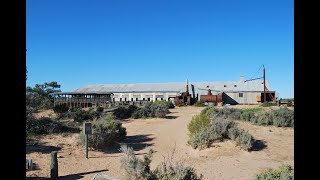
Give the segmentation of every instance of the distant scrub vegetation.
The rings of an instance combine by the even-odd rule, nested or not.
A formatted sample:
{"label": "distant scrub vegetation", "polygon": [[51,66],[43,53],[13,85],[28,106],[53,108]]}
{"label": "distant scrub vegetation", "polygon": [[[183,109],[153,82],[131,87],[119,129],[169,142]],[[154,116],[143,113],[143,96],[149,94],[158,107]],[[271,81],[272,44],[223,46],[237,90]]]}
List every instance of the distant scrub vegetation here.
{"label": "distant scrub vegetation", "polygon": [[67,111],[62,113],[58,113],[57,119],[74,119],[74,121],[81,123],[86,120],[92,120],[100,118],[102,116],[102,112],[101,112],[97,110],[99,109],[95,110],[92,108],[88,110],[82,110],[82,109],[78,107],[73,107],[75,108],[71,108]]}
{"label": "distant scrub vegetation", "polygon": [[261,108],[242,109],[230,108],[226,108],[218,109],[212,106],[210,106],[202,110],[200,114],[194,116],[188,125],[189,137],[188,143],[194,148],[203,149],[209,147],[215,141],[220,141],[224,139],[231,139],[235,141],[241,148],[249,151],[253,148],[254,138],[246,131],[242,129],[237,128],[233,120],[238,120],[247,121],[257,125],[274,125],[280,127],[294,127],[294,111],[287,108],[282,108],[275,110],[265,111]]}
{"label": "distant scrub vegetation", "polygon": [[127,107],[125,106],[121,106],[116,109],[113,111],[113,115],[118,119],[122,119],[129,118],[131,117],[136,119],[139,118],[156,117],[160,117],[162,118],[166,116],[169,112],[168,108],[174,108],[174,106],[171,102],[165,101],[157,101],[153,102],[149,102],[145,104],[145,105],[141,107],[136,107],[138,106],[131,105]]}
{"label": "distant scrub vegetation", "polygon": [[261,108],[238,109],[234,108],[225,108],[219,109],[212,107],[208,107],[204,109],[202,113],[206,113],[209,117],[214,117],[214,116],[232,120],[238,120],[247,121],[257,125],[274,125],[278,127],[294,127],[294,111],[289,109],[286,107],[275,110],[265,111]]}
{"label": "distant scrub vegetation", "polygon": [[[103,150],[103,148],[113,145],[116,142],[123,140],[126,136],[126,128],[122,127],[122,123],[118,120],[114,120],[114,116],[109,115],[102,118],[97,121],[93,121],[92,124],[92,132],[93,133],[88,136],[88,146],[99,150]],[[80,133],[81,141],[83,144],[85,140],[83,132]]]}
{"label": "distant scrub vegetation", "polygon": [[[201,149],[208,148],[215,141],[220,141],[224,139],[231,139],[235,141],[241,148],[250,151],[253,145],[254,139],[248,132],[241,129],[238,129],[233,121],[228,119],[229,114],[220,111],[213,107],[209,107],[201,111],[199,115],[194,116],[191,121],[188,125],[189,135],[189,139],[188,143],[195,149],[197,148]],[[227,112],[233,112],[232,110]]]}

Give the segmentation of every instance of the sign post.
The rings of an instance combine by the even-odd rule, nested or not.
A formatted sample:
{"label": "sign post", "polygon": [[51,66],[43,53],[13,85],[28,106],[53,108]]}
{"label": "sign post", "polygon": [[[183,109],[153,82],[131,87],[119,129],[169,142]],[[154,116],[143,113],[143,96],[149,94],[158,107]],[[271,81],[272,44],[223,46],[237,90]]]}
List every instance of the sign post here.
{"label": "sign post", "polygon": [[88,159],[88,134],[92,134],[92,123],[90,122],[84,122],[83,125],[83,132],[85,136],[85,140],[86,154],[86,159]]}

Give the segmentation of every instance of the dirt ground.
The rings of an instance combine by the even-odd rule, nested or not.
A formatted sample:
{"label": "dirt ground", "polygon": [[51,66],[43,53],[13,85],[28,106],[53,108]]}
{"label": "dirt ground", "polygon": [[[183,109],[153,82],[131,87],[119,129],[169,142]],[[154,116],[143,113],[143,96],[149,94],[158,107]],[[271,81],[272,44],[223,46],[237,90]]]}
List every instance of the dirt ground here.
{"label": "dirt ground", "polygon": [[[124,142],[133,148],[138,157],[142,157],[147,151],[146,147],[150,147],[155,151],[151,165],[151,169],[154,169],[161,161],[175,150],[174,161],[183,161],[187,165],[191,165],[197,170],[198,174],[202,174],[203,178],[209,180],[253,179],[255,175],[265,168],[276,168],[283,163],[294,165],[294,132],[293,128],[282,128],[270,126],[258,126],[245,122],[237,122],[239,127],[247,130],[258,140],[255,146],[255,150],[250,152],[242,150],[231,140],[227,140],[223,142],[214,143],[212,147],[204,150],[194,150],[187,143],[188,138],[187,125],[190,121],[193,115],[199,114],[203,107],[177,107],[174,109],[170,109],[171,113],[167,119],[154,118],[150,119],[140,119],[136,120],[130,119],[123,122],[123,126],[127,128],[127,137]],[[85,150],[84,146],[79,144],[78,138],[78,134],[63,134],[59,135],[49,135],[42,137],[39,145],[26,147],[27,152],[26,157],[32,159],[37,169],[26,173],[27,176],[45,178],[50,176],[50,152],[54,150],[58,150],[59,175],[60,179],[91,179],[97,173],[105,174],[115,178],[125,179],[124,171],[121,167],[120,160],[122,153],[118,152],[119,146],[102,152],[89,150],[89,159],[85,159]],[[247,106],[238,106],[235,108],[246,108]]]}

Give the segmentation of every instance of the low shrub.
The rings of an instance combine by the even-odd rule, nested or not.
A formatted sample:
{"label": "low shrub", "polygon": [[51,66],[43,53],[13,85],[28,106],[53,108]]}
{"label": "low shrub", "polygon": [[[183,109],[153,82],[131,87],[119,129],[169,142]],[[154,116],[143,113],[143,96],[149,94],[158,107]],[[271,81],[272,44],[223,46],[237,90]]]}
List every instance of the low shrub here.
{"label": "low shrub", "polygon": [[199,107],[205,107],[206,106],[203,102],[197,101],[194,105],[194,106]]}
{"label": "low shrub", "polygon": [[74,121],[81,122],[85,121],[86,120],[92,120],[100,117],[101,113],[100,113],[96,111],[91,110],[87,111],[80,109],[78,109],[73,115]]}
{"label": "low shrub", "polygon": [[120,106],[113,111],[113,115],[118,119],[123,119],[130,118],[134,112],[138,109],[138,107],[134,105],[129,105],[128,107],[124,106]]}
{"label": "low shrub", "polygon": [[173,103],[171,101],[159,100],[161,101],[156,101],[155,100],[154,105],[159,106],[160,105],[164,105],[168,106],[169,110],[170,109],[175,107]]}
{"label": "low shrub", "polygon": [[75,106],[73,107],[72,107],[68,110],[71,112],[75,112],[82,109],[80,108],[82,107]]}
{"label": "low shrub", "polygon": [[280,108],[282,109],[272,111],[272,117],[273,117],[272,121],[275,126],[282,127],[293,127],[294,125],[294,111],[287,108]]}
{"label": "low shrub", "polygon": [[[131,117],[135,118],[135,119],[139,118],[154,117],[159,117],[161,118],[167,116],[165,115],[169,113],[169,108],[168,104],[163,104],[165,103],[159,104],[153,103],[151,102],[147,102],[143,107],[139,108],[132,113]],[[158,102],[157,100],[156,102]],[[159,102],[161,102],[160,100]]]}
{"label": "low shrub", "polygon": [[75,113],[73,112],[68,112],[70,111],[67,112],[58,114],[57,117],[57,119],[74,119],[75,114],[74,116]]}
{"label": "low shrub", "polygon": [[210,107],[207,107],[201,111],[201,114],[205,114],[206,115],[210,118],[213,118],[217,113],[218,115],[219,110],[216,108],[212,106],[208,106]]}
{"label": "low shrub", "polygon": [[240,119],[240,115],[241,111],[239,109],[233,108],[224,108],[220,109],[217,115],[217,117],[221,117],[225,119],[237,120]]}
{"label": "low shrub", "polygon": [[124,155],[120,160],[121,166],[125,171],[126,175],[126,179],[140,180],[144,180],[155,179],[153,174],[150,168],[151,159],[154,152],[151,148],[146,156],[145,154],[142,160],[136,157],[134,152],[132,148],[125,145],[121,145],[120,151],[125,154]]}
{"label": "low shrub", "polygon": [[66,104],[59,104],[61,105],[57,105],[53,107],[53,110],[54,112],[59,114],[62,113],[68,112],[69,108]]}
{"label": "low shrub", "polygon": [[197,180],[199,179],[197,175],[196,171],[193,167],[187,166],[185,166],[183,162],[178,162],[174,164],[172,162],[168,162],[164,161],[165,162],[161,162],[154,171],[154,173],[155,179],[162,180]]}
{"label": "low shrub", "polygon": [[269,180],[273,179],[282,180],[293,180],[294,178],[294,172],[293,168],[290,165],[284,164],[277,169],[275,169],[269,168],[260,173],[255,176],[255,180]]}
{"label": "low shrub", "polygon": [[170,109],[175,108],[175,105],[170,101],[168,101],[168,108]]}
{"label": "low shrub", "polygon": [[262,111],[264,109],[260,108],[246,108],[248,109],[243,109],[239,110],[242,112],[240,113],[247,112],[252,112],[257,113]]}
{"label": "low shrub", "polygon": [[267,102],[262,103],[260,106],[265,107],[277,106],[277,103]]}
{"label": "low shrub", "polygon": [[229,138],[228,133],[229,129],[235,127],[235,125],[234,121],[228,119],[224,119],[220,117],[216,117],[218,118],[214,118],[211,123],[211,129],[210,129],[215,136],[216,139],[220,139]]}
{"label": "low shrub", "polygon": [[261,125],[272,125],[273,123],[273,113],[263,112],[265,113],[261,113],[257,114],[255,118],[253,118],[255,119],[250,122],[253,122],[254,124]]}
{"label": "low shrub", "polygon": [[253,118],[255,114],[253,113],[255,112],[249,111],[246,111],[242,112],[240,116],[240,120],[248,121],[252,120],[250,119]]}
{"label": "low shrub", "polygon": [[[234,138],[236,139],[233,139],[237,144],[239,146],[243,149],[249,151],[252,149],[254,141],[254,138],[246,131],[242,129],[238,129],[236,133],[232,135],[231,136],[232,138],[230,139]],[[233,132],[234,133],[234,130],[232,130]]]}
{"label": "low shrub", "polygon": [[[96,149],[101,150],[106,147],[110,146],[114,144],[114,142],[123,140],[126,136],[126,128],[122,127],[122,123],[118,120],[110,119],[111,120],[98,121],[94,121],[92,124],[92,134],[88,136],[88,146]],[[84,144],[84,135],[82,131],[81,133],[81,139]]]}
{"label": "low shrub", "polygon": [[209,126],[209,125],[211,121],[211,120],[205,113],[201,113],[198,115],[196,115],[192,117],[192,119],[188,125],[188,128],[189,132],[191,135],[196,133],[202,128]]}
{"label": "low shrub", "polygon": [[252,146],[253,146],[254,138],[247,132],[241,129],[237,128],[234,121],[227,119],[224,118],[220,116],[219,117],[215,116],[209,125],[199,127],[199,129],[193,131],[193,133],[190,133],[189,136],[188,144],[190,144],[194,149],[199,148],[200,150],[206,148],[210,147],[211,143],[217,140],[230,139],[234,140],[241,148],[248,151],[251,150]]}
{"label": "low shrub", "polygon": [[36,135],[53,133],[74,132],[78,132],[79,130],[78,128],[74,128],[70,127],[64,125],[59,122],[53,121],[51,118],[43,117],[38,119],[33,119],[26,122],[26,133],[29,134],[34,134]]}
{"label": "low shrub", "polygon": [[201,150],[210,147],[210,146],[212,142],[215,138],[215,134],[213,134],[210,128],[211,128],[210,126],[208,127],[204,127],[199,130],[196,132],[192,134],[189,134],[189,137],[188,144],[190,144],[192,148],[196,149],[199,148]]}
{"label": "low shrub", "polygon": [[120,151],[125,154],[120,160],[121,166],[125,171],[126,175],[126,179],[143,180],[199,180],[197,175],[195,169],[189,166],[185,166],[183,162],[179,162],[175,163],[172,162],[173,157],[169,158],[165,157],[164,161],[159,164],[154,171],[150,171],[150,164],[152,161],[152,156],[154,152],[151,148],[146,156],[145,154],[142,159],[137,158],[132,148],[125,145],[121,145]]}
{"label": "low shrub", "polygon": [[101,113],[102,112],[104,111],[104,108],[100,106],[96,108],[96,111]]}

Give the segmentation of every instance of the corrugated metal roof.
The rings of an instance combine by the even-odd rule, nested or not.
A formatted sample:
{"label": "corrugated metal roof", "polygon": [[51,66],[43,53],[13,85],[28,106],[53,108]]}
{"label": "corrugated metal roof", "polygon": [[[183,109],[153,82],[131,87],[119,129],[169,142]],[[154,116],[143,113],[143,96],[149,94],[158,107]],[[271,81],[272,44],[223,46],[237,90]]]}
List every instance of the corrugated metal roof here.
{"label": "corrugated metal roof", "polygon": [[[107,84],[89,85],[75,90],[72,92],[111,92],[115,93],[120,92],[181,92],[185,91],[186,86],[186,82],[171,82],[167,83],[154,83],[132,84]],[[194,86],[195,91],[198,91],[200,87],[200,89],[206,89],[210,88],[212,90],[217,90],[225,92],[240,91],[263,91],[263,80],[259,80],[247,81],[248,82],[238,81],[214,82],[189,82],[189,91],[191,91],[191,85],[195,85]],[[266,86],[268,87],[268,82]],[[271,91],[269,87],[268,89]]]}
{"label": "corrugated metal roof", "polygon": [[98,94],[112,94],[112,92],[92,92],[89,91],[85,92],[60,92],[50,93],[50,95],[53,94],[51,95],[56,94],[65,94],[69,95],[82,94],[93,94],[91,95]]}

